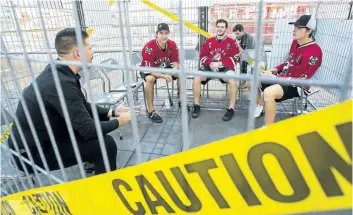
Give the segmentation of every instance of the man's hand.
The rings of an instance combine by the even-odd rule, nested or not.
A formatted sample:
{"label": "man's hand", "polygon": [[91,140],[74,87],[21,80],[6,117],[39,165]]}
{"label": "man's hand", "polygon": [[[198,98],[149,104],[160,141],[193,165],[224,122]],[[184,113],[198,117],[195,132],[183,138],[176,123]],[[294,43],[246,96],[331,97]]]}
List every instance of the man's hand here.
{"label": "man's hand", "polygon": [[131,112],[129,111],[127,112],[121,113],[121,115],[117,118],[119,122],[119,127],[120,127],[131,121]]}
{"label": "man's hand", "polygon": [[210,65],[211,70],[214,72],[218,71],[218,69],[221,65],[221,63],[219,62],[212,62]]}
{"label": "man's hand", "polygon": [[173,80],[172,76],[170,75],[164,75],[164,77],[163,78],[167,81],[169,82]]}
{"label": "man's hand", "polygon": [[129,108],[124,106],[119,106],[114,110],[115,112],[115,116],[118,117],[122,114],[122,113],[130,111],[129,110]]}
{"label": "man's hand", "polygon": [[278,70],[277,68],[274,68],[267,70],[273,74],[275,74],[279,71]]}
{"label": "man's hand", "polygon": [[276,76],[272,73],[274,72],[272,72],[268,70],[269,71],[260,71],[260,75],[263,76],[275,77]]}
{"label": "man's hand", "polygon": [[172,67],[172,69],[179,69],[179,67],[180,67],[178,63],[171,63]]}

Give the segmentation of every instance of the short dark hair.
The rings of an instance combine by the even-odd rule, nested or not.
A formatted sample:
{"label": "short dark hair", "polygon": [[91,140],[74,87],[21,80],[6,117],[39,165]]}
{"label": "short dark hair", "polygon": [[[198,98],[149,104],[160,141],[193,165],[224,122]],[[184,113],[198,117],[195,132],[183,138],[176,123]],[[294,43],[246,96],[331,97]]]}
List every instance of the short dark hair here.
{"label": "short dark hair", "polygon": [[[75,28],[67,28],[58,32],[55,39],[55,48],[59,56],[67,54],[73,47],[77,46],[77,42]],[[89,37],[88,33],[84,30],[82,28],[81,33],[83,41]]]}
{"label": "short dark hair", "polygon": [[218,19],[216,22],[216,26],[220,23],[225,23],[226,28],[228,28],[228,22],[226,20],[222,19]]}
{"label": "short dark hair", "polygon": [[243,32],[244,30],[244,29],[243,25],[239,24],[235,25],[233,28],[233,32],[240,31],[238,32]]}
{"label": "short dark hair", "polygon": [[311,34],[310,32],[309,37],[310,39],[313,35],[313,31],[314,32],[312,29],[308,28],[306,28],[307,31],[311,30]]}

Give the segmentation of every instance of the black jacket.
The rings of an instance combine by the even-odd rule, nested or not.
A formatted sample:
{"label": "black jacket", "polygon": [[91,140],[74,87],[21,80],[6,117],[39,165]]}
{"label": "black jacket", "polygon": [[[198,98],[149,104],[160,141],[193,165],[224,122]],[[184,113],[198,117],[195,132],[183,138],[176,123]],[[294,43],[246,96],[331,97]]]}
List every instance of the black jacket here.
{"label": "black jacket", "polygon": [[[79,80],[80,76],[75,74],[68,66],[56,65],[65,101],[72,125],[76,136],[86,140],[97,138],[97,133],[91,109],[91,104],[87,102],[81,90]],[[58,93],[56,89],[51,67],[48,64],[45,69],[36,79],[43,101],[57,144],[63,143],[67,144],[70,139],[60,102]],[[44,122],[34,90],[33,83],[24,90],[23,97],[26,103],[41,145],[44,148],[51,145],[48,132]],[[22,104],[19,103],[16,111],[16,115],[20,123],[29,148],[31,149],[35,148],[35,142],[27,120],[25,114]],[[119,124],[117,119],[109,121],[108,113],[109,109],[97,106],[98,113],[101,121],[100,124],[104,135],[118,128]],[[18,130],[18,125],[14,124],[11,134],[17,139],[20,149],[24,149]],[[13,144],[11,138],[9,140],[9,146],[13,149]]]}

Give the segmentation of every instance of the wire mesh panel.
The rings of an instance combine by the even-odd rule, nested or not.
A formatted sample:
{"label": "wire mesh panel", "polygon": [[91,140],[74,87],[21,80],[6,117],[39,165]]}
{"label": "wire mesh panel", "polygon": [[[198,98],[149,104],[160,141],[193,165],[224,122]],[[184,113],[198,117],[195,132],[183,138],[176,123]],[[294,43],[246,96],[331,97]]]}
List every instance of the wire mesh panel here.
{"label": "wire mesh panel", "polygon": [[[125,103],[133,113],[130,124],[109,133],[117,144],[118,154],[116,160],[119,168],[136,164],[189,149],[196,146],[190,144],[190,116],[186,104],[166,110],[166,103],[160,102],[161,114],[165,120],[161,125],[152,124],[147,117],[148,113],[137,116],[134,113],[138,106],[144,106],[146,84],[139,76],[139,71],[179,75],[181,82],[180,90],[182,101],[188,100],[190,104],[194,102],[194,96],[190,91],[193,87],[193,77],[199,76],[199,51],[196,57],[189,56],[185,50],[195,50],[199,47],[200,35],[194,31],[206,20],[201,20],[200,8],[207,8],[208,25],[206,31],[213,36],[216,34],[215,24],[218,19],[226,19],[229,25],[227,31],[229,37],[234,38],[233,27],[237,24],[243,24],[245,32],[251,35],[258,44],[254,50],[254,64],[248,74],[203,73],[210,78],[224,78],[250,81],[254,86],[259,80],[266,82],[264,78],[256,75],[259,71],[261,53],[266,52],[267,69],[284,62],[292,41],[293,29],[287,22],[294,21],[302,15],[314,13],[318,20],[314,37],[323,51],[323,64],[310,83],[319,92],[313,98],[315,105],[324,107],[352,97],[351,85],[347,81],[352,76],[352,32],[351,5],[349,1],[247,1],[214,0],[182,1],[153,0],[149,6],[138,0],[122,1],[78,1],[63,0],[59,1],[1,1],[2,30],[1,67],[1,113],[8,113],[1,128],[1,134],[13,123],[20,124],[16,112],[18,106],[28,109],[21,97],[28,86],[34,93],[32,102],[37,103],[41,114],[43,127],[48,133],[48,140],[59,163],[60,157],[56,151],[61,143],[56,137],[55,129],[51,128],[51,117],[46,113],[52,111],[40,95],[45,94],[37,85],[36,77],[40,76],[46,68],[51,68],[54,80],[52,88],[58,93],[57,99],[62,111],[60,117],[63,127],[67,128],[67,134],[78,164],[65,168],[61,165],[56,170],[50,171],[48,166],[38,167],[30,156],[22,160],[22,166],[26,163],[36,168],[34,172],[20,171],[16,168],[12,159],[30,150],[25,143],[22,148],[9,149],[6,143],[1,145],[1,173],[6,176],[6,188],[2,194],[6,195],[35,187],[65,182],[85,177],[89,168],[84,168],[77,141],[77,132],[74,128],[63,93],[62,83],[56,75],[60,66],[69,66],[78,70],[82,77],[76,84],[84,89],[86,93],[84,100],[93,101],[85,107],[92,119],[99,150],[102,154],[101,163],[109,173],[107,155],[116,149],[106,149],[106,135],[100,130],[105,124],[100,124],[101,106],[109,106],[109,112],[105,114],[107,118],[114,118],[112,111],[121,103]],[[140,67],[140,57],[143,46],[149,41],[155,39],[157,24],[163,22],[169,24],[172,38],[179,47],[180,69],[170,70],[162,68],[152,68]],[[94,54],[92,62],[86,62],[81,58],[73,62],[58,60],[55,44],[55,38],[58,32],[72,26],[77,35],[77,54],[84,56],[88,53],[80,31],[84,28],[89,34]],[[233,124],[222,130],[236,130],[242,132],[256,128],[254,114],[257,91],[245,91],[244,99],[248,102],[242,113],[243,123]],[[211,101],[226,104],[227,94],[226,85],[214,80],[207,87]],[[275,83],[300,85],[309,83],[305,80],[276,80]],[[108,96],[108,102],[94,106],[95,96]],[[31,122],[26,129],[36,136],[36,123]],[[156,89],[167,88],[166,81],[159,78]],[[169,94],[158,91],[156,96],[164,99]],[[41,148],[39,138],[34,136],[36,148]],[[214,130],[209,128],[210,135],[218,136]],[[29,122],[32,118],[31,114],[25,110]],[[212,126],[215,122],[211,121],[206,126]],[[189,27],[183,26],[183,21],[187,22]],[[22,141],[26,143],[26,138],[22,136]],[[40,156],[45,158],[45,150]],[[238,64],[233,70],[238,70]],[[117,91],[110,90],[117,87]]]}

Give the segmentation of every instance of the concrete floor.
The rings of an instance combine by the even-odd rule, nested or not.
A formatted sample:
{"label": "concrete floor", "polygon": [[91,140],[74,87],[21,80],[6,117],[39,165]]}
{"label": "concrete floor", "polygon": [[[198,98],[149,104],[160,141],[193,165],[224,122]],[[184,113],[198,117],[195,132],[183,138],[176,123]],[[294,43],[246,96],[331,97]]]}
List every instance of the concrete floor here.
{"label": "concrete floor", "polygon": [[[245,100],[237,103],[235,115],[232,120],[225,122],[221,119],[225,112],[225,106],[226,102],[224,98],[205,98],[203,97],[201,101],[202,105],[200,118],[192,119],[190,113],[188,113],[188,126],[190,137],[190,148],[198,147],[209,143],[215,141],[242,133],[246,131],[249,101]],[[177,153],[182,152],[182,139],[181,112],[179,108],[175,105],[168,110],[164,105],[164,99],[155,102],[156,108],[164,121],[163,123],[153,123],[145,116],[138,116],[138,127],[139,131],[141,155],[141,162],[144,162]],[[114,137],[118,146],[118,153],[117,160],[118,168],[122,168],[135,165],[137,164],[137,157],[133,143],[133,137],[131,124],[121,127],[121,132],[123,136],[123,140],[119,140],[119,131],[114,131],[109,134]],[[14,173],[13,168],[9,163],[7,153],[2,153],[1,160],[1,171],[3,175],[9,174],[12,175],[22,173]],[[285,109],[290,110],[290,103],[286,109],[286,105],[278,105],[278,113],[275,121],[281,121],[292,116],[284,111]],[[78,166],[65,169],[71,181],[80,178]],[[349,210],[347,211],[341,211],[321,213],[307,213],[311,215],[347,215],[353,212]],[[263,124],[263,115],[255,120],[255,127],[261,127]],[[41,175],[42,182],[46,185],[51,185],[47,176]],[[53,174],[61,179],[61,173],[54,170]],[[14,188],[13,182],[6,183]],[[223,108],[223,110],[214,110],[214,108]],[[8,186],[3,186],[3,188],[8,190]],[[141,100],[139,104],[143,104]]]}

